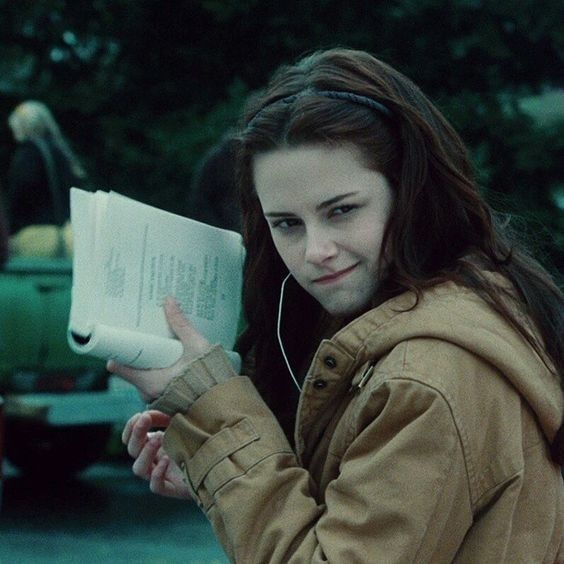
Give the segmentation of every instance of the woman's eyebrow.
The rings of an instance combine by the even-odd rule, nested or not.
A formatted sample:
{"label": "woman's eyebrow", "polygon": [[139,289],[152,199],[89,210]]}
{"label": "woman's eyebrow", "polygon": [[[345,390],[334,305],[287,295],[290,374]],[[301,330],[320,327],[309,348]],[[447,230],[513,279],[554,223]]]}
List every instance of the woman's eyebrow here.
{"label": "woman's eyebrow", "polygon": [[[315,207],[316,211],[320,211],[325,208],[330,206],[346,198],[357,194],[359,192],[348,192],[350,193],[341,194],[331,198],[322,202]],[[264,212],[263,216],[272,218],[279,217],[287,217],[296,215],[292,212],[286,212],[282,211],[280,212]]]}

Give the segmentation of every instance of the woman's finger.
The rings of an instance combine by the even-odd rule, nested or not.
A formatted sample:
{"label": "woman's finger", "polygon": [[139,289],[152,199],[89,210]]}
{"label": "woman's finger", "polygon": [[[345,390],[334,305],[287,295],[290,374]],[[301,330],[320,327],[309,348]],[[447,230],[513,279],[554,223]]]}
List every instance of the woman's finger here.
{"label": "woman's finger", "polygon": [[164,304],[165,313],[169,326],[184,346],[185,352],[189,351],[191,356],[205,353],[210,347],[209,342],[197,331],[189,320],[185,316],[175,298],[167,297]]}
{"label": "woman's finger", "polygon": [[151,423],[152,427],[159,427],[163,428],[167,427],[170,422],[171,418],[170,416],[164,413],[157,410],[147,410],[145,413],[151,417]]}
{"label": "woman's finger", "polygon": [[[143,401],[149,401],[161,394],[167,382],[162,380],[166,376],[166,372],[159,369],[145,369],[133,368],[129,366],[120,364],[111,359],[106,364],[106,369],[111,373],[118,376],[136,387]],[[171,373],[169,379],[176,375]]]}
{"label": "woman's finger", "polygon": [[135,368],[118,363],[114,360],[109,360],[106,364],[107,371],[120,377],[138,387],[141,382],[152,379],[154,370]]}
{"label": "woman's finger", "polygon": [[195,332],[194,328],[185,316],[178,303],[173,297],[166,297],[164,304],[165,314],[170,327],[178,338],[183,342],[190,340]]}
{"label": "woman's finger", "polygon": [[141,415],[141,413],[137,413],[132,416],[126,423],[122,432],[121,439],[123,444],[126,445],[129,441],[132,431],[134,425]]}
{"label": "woman's finger", "polygon": [[147,442],[147,434],[150,430],[152,426],[152,419],[146,412],[142,412],[133,426],[127,445],[127,451],[133,458],[137,458],[141,450]]}
{"label": "woman's finger", "polygon": [[133,463],[132,468],[134,474],[144,479],[149,480],[151,477],[153,468],[157,462],[157,454],[160,448],[161,441],[156,437],[151,437],[146,443]]}
{"label": "woman's finger", "polygon": [[161,458],[153,469],[150,478],[150,483],[149,485],[151,492],[161,495],[171,495],[171,493],[166,486],[166,475],[169,463],[168,457]]}
{"label": "woman's finger", "polygon": [[122,432],[121,439],[123,444],[127,445],[131,437],[134,427],[137,423],[142,415],[150,417],[151,422],[150,424],[150,428],[166,428],[170,421],[171,417],[157,410],[149,410],[142,413],[141,412],[133,415],[126,423]]}

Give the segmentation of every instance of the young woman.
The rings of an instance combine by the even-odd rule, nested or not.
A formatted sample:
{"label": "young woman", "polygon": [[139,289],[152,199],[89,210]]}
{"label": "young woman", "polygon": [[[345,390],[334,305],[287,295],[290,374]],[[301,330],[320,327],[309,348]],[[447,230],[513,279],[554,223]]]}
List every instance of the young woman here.
{"label": "young woman", "polygon": [[[562,556],[564,493],[559,464],[563,462],[563,295],[547,273],[532,259],[509,243],[477,192],[463,143],[439,112],[411,81],[365,52],[335,49],[316,53],[280,70],[248,109],[240,135],[240,183],[247,253],[244,302],[248,325],[238,345],[245,361],[242,375],[235,374],[222,350],[198,334],[173,300],[164,305],[169,323],[184,345],[184,356],[171,368],[142,371],[110,363],[108,368],[136,385],[152,409],[130,419],[122,437],[135,461],[133,468],[159,494],[194,498],[206,513],[231,560],[243,562],[553,562]],[[153,427],[166,427],[166,432],[150,432]]]}

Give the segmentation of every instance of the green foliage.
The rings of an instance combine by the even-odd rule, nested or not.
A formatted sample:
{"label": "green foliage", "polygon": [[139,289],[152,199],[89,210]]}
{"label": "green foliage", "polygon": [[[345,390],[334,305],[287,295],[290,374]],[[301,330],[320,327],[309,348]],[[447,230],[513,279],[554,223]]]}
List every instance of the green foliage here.
{"label": "green foliage", "polygon": [[[563,184],[561,159],[563,142],[562,97],[537,98],[538,94],[556,90],[564,75],[564,33],[561,2],[557,0],[392,0],[388,2],[327,0],[277,2],[253,0],[180,0],[172,3],[153,0],[0,0],[0,114],[6,116],[15,104],[25,98],[39,98],[49,104],[89,170],[91,186],[109,187],[189,215],[184,206],[193,171],[201,155],[235,124],[247,93],[261,86],[277,66],[315,48],[342,45],[370,50],[415,80],[447,115],[469,145],[484,192],[494,205],[523,214],[530,225],[542,224],[561,245],[564,239],[561,198]],[[6,127],[0,132],[0,170],[5,171],[14,145]],[[564,271],[563,250],[554,259]]]}

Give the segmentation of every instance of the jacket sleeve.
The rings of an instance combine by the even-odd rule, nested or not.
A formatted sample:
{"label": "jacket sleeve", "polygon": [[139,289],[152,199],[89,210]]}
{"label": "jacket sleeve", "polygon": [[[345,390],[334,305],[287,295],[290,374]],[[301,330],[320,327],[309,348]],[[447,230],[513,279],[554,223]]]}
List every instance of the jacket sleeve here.
{"label": "jacket sleeve", "polygon": [[435,389],[407,378],[386,381],[371,392],[354,418],[340,423],[349,426],[350,443],[339,456],[339,476],[328,484],[323,499],[308,471],[300,466],[279,425],[248,378],[237,376],[213,387],[196,401],[185,414],[175,414],[165,435],[165,449],[182,469],[202,508],[207,514],[224,548],[232,560],[245,563],[310,562],[423,562],[439,557],[440,561],[451,561],[471,521],[471,511],[462,451],[448,403]]}

